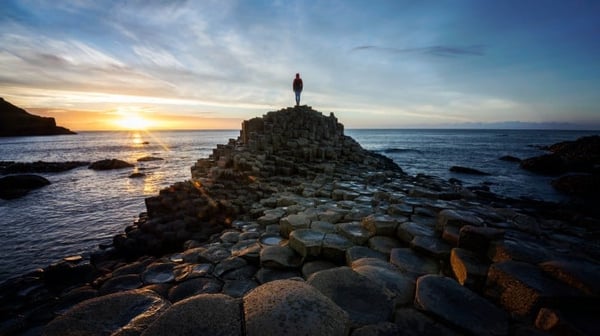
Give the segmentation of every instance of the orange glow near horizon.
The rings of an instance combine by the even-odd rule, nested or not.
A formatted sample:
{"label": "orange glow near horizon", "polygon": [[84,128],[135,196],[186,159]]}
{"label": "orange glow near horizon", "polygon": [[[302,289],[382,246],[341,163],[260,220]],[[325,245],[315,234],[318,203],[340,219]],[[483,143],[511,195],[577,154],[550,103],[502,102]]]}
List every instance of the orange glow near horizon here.
{"label": "orange glow near horizon", "polygon": [[113,130],[122,131],[172,130],[198,130],[221,129],[239,129],[241,122],[244,118],[225,117],[185,114],[174,114],[163,112],[154,112],[150,113],[135,107],[118,107],[105,110],[79,110],[57,109],[33,108],[26,109],[31,113],[42,116],[55,118],[57,125],[65,127],[75,131],[109,131]]}

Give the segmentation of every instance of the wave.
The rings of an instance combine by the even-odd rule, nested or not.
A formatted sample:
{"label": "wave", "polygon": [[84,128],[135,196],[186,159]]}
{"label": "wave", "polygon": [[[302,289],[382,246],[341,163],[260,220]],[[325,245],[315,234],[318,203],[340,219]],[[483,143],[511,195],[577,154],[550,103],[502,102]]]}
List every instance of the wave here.
{"label": "wave", "polygon": [[389,154],[394,153],[413,153],[422,154],[423,152],[419,150],[414,149],[398,148],[385,148],[383,149],[374,151],[380,153],[385,153]]}

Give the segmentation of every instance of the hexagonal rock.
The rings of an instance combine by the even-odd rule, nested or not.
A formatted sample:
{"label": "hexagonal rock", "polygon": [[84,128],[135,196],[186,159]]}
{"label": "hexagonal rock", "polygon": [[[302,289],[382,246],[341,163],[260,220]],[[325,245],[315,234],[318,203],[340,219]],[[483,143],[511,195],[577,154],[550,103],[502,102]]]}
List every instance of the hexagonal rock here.
{"label": "hexagonal rock", "polygon": [[169,307],[169,303],[154,292],[149,290],[132,290],[108,295],[84,301],[74,306],[63,315],[56,318],[44,328],[43,334],[48,336],[57,335],[63,336],[76,335],[85,335],[128,334],[135,335],[140,333],[161,314]]}
{"label": "hexagonal rock", "polygon": [[310,276],[307,282],[333,301],[340,307],[348,313],[353,327],[358,327],[371,324],[388,321],[392,315],[394,305],[392,300],[391,293],[368,278],[357,273],[348,267],[340,267],[318,272]]}
{"label": "hexagonal rock", "polygon": [[524,239],[507,239],[492,242],[488,251],[488,257],[494,262],[502,262],[512,260],[517,261],[521,261],[529,263],[536,264],[554,259],[552,252],[545,246],[535,241]]}
{"label": "hexagonal rock", "polygon": [[356,272],[368,278],[377,284],[385,288],[391,292],[396,305],[404,305],[413,302],[415,290],[415,283],[413,279],[399,272],[399,270],[394,271],[391,267],[379,267],[376,265],[362,265],[351,268]]}
{"label": "hexagonal rock", "polygon": [[457,280],[460,284],[475,290],[479,290],[484,286],[489,265],[486,263],[478,256],[471,251],[459,248],[453,248],[450,257],[450,264]]}
{"label": "hexagonal rock", "polygon": [[414,237],[419,236],[434,236],[435,232],[433,228],[420,224],[413,222],[404,222],[406,223],[401,223],[398,227],[396,231],[396,237],[400,240],[406,243],[410,243]]}
{"label": "hexagonal rock", "polygon": [[332,192],[331,197],[334,201],[350,200],[354,200],[361,195],[355,192],[341,189],[334,189]]}
{"label": "hexagonal rock", "polygon": [[327,209],[323,211],[318,212],[318,219],[319,221],[323,221],[335,224],[341,221],[344,217],[347,212],[348,211],[336,208],[332,208],[334,209]]}
{"label": "hexagonal rock", "polygon": [[278,280],[259,286],[247,294],[243,299],[243,305],[245,320],[245,328],[247,336],[264,335],[347,335],[350,328],[348,314],[328,298],[313,287],[301,281],[287,280]]}
{"label": "hexagonal rock", "polygon": [[415,307],[432,314],[458,327],[476,335],[508,335],[508,315],[503,311],[485,299],[459,284],[455,280],[443,276],[433,275],[426,275],[421,277],[417,280],[415,300]]}
{"label": "hexagonal rock", "polygon": [[347,238],[354,243],[358,245],[364,245],[372,235],[369,231],[362,227],[361,223],[357,222],[351,222],[349,223],[342,223],[337,225],[338,232]]}
{"label": "hexagonal rock", "polygon": [[332,233],[326,233],[323,240],[322,247],[321,255],[325,258],[340,264],[344,262],[345,258],[346,250],[354,246],[354,244],[350,241],[344,237],[338,234]]}
{"label": "hexagonal rock", "polygon": [[388,260],[388,257],[383,253],[374,250],[364,246],[354,246],[346,250],[346,265],[351,266],[353,262],[359,259],[364,258],[377,258],[386,261]]}
{"label": "hexagonal rock", "polygon": [[253,289],[259,286],[257,282],[251,279],[240,279],[238,280],[227,280],[224,284],[222,289],[222,293],[233,297],[238,298],[244,296],[248,292]]}
{"label": "hexagonal rock", "polygon": [[174,264],[170,263],[162,263],[154,263],[148,266],[146,270],[142,274],[142,279],[145,284],[155,284],[166,283],[171,282],[175,280],[174,268]]}
{"label": "hexagonal rock", "polygon": [[402,330],[401,336],[436,336],[440,335],[449,336],[459,335],[440,323],[432,319],[423,313],[411,307],[412,308],[400,308],[395,310],[393,322]]}
{"label": "hexagonal rock", "polygon": [[391,250],[390,257],[390,262],[398,267],[402,270],[416,275],[431,274],[438,274],[440,269],[438,262],[434,260],[416,253],[409,248],[397,248]]}
{"label": "hexagonal rock", "polygon": [[130,290],[138,288],[142,286],[142,282],[139,275],[135,274],[131,274],[127,275],[124,275],[113,277],[108,280],[100,287],[99,292],[100,295],[106,295],[112,293],[123,291]]}
{"label": "hexagonal rock", "polygon": [[414,212],[414,208],[412,205],[404,204],[400,203],[402,204],[391,204],[386,212],[391,215],[396,215],[411,216]]}
{"label": "hexagonal rock", "polygon": [[539,266],[545,273],[558,280],[591,295],[600,296],[600,265],[585,260],[573,259],[563,260],[554,260],[542,263]]}
{"label": "hexagonal rock", "polygon": [[168,299],[173,303],[190,297],[198,294],[217,293],[221,292],[222,286],[220,282],[213,278],[208,278],[201,277],[187,280],[171,288],[168,293]]}
{"label": "hexagonal rock", "polygon": [[334,233],[336,230],[336,225],[328,222],[320,221],[312,221],[309,227],[313,230],[322,232],[327,233]]}
{"label": "hexagonal rock", "polygon": [[218,263],[213,270],[213,274],[217,277],[221,277],[225,274],[248,265],[247,261],[240,257],[230,257],[223,260]]}
{"label": "hexagonal rock", "polygon": [[376,258],[362,258],[355,261],[350,265],[349,266],[353,269],[360,267],[367,266],[371,266],[388,269],[395,272],[402,272],[399,268],[385,260],[383,260]]}
{"label": "hexagonal rock", "polygon": [[401,243],[396,239],[392,237],[384,236],[372,236],[368,241],[368,246],[372,249],[379,252],[389,255],[392,249],[402,247]]}
{"label": "hexagonal rock", "polygon": [[315,257],[321,255],[321,249],[323,240],[325,236],[324,233],[308,229],[300,229],[294,231],[290,234],[289,241],[289,246],[297,252],[303,257]]}
{"label": "hexagonal rock", "polygon": [[506,262],[492,264],[489,269],[485,289],[486,295],[495,298],[507,310],[519,316],[533,318],[541,307],[554,307],[577,302],[583,304],[584,295],[581,291],[557,281],[544,274],[539,267],[524,262],[508,261]]}
{"label": "hexagonal rock", "polygon": [[181,335],[242,335],[242,315],[240,303],[240,299],[235,299],[229,296],[221,294],[201,294],[181,301],[172,306],[150,325],[142,335],[144,336]]}
{"label": "hexagonal rock", "polygon": [[492,241],[502,239],[504,236],[504,230],[488,227],[480,227],[469,225],[461,227],[459,234],[458,247],[470,250],[480,254],[485,253],[489,248]]}
{"label": "hexagonal rock", "polygon": [[448,244],[442,240],[436,237],[426,236],[416,236],[410,243],[411,248],[412,248],[416,251],[435,258],[440,259],[448,260],[452,247]]}
{"label": "hexagonal rock", "polygon": [[278,213],[266,213],[266,214],[262,216],[257,219],[257,223],[263,227],[270,225],[279,223],[280,220],[283,215]]}
{"label": "hexagonal rock", "polygon": [[294,214],[282,218],[279,222],[280,226],[280,233],[282,237],[288,238],[291,232],[298,229],[308,229],[311,223],[311,219],[302,214]]}
{"label": "hexagonal rock", "polygon": [[214,245],[199,253],[202,259],[213,263],[217,263],[231,256],[231,251],[223,246],[221,245]]}
{"label": "hexagonal rock", "polygon": [[366,217],[361,221],[361,225],[370,232],[373,236],[394,236],[399,223],[398,219],[394,217],[387,215],[377,215],[373,214]]}
{"label": "hexagonal rock", "polygon": [[338,267],[339,266],[329,261],[323,260],[313,260],[315,261],[310,261],[303,264],[302,269],[302,275],[306,280],[311,275],[314,273],[324,270]]}
{"label": "hexagonal rock", "polygon": [[183,259],[184,262],[189,263],[196,263],[205,262],[205,259],[200,255],[207,250],[203,247],[196,247],[194,248],[190,248],[184,251],[182,255]]}
{"label": "hexagonal rock", "polygon": [[288,269],[297,268],[301,266],[302,262],[301,258],[293,249],[288,246],[267,246],[261,249],[260,256],[260,262],[261,266],[271,268],[284,269]]}
{"label": "hexagonal rock", "polygon": [[455,227],[460,228],[466,225],[481,226],[483,221],[473,213],[468,211],[454,210],[446,209],[439,212],[437,217],[436,230],[442,232],[446,226],[451,226]]}
{"label": "hexagonal rock", "polygon": [[267,268],[260,268],[255,275],[256,280],[261,284],[265,284],[266,283],[278,280],[297,278],[301,279],[301,275],[298,271],[294,270],[282,270]]}

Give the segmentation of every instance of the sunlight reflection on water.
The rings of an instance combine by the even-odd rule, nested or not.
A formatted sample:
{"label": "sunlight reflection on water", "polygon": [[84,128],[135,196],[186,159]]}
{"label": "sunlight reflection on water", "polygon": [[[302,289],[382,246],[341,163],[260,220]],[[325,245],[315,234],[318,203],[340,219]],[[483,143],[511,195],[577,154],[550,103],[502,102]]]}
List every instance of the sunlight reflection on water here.
{"label": "sunlight reflection on water", "polygon": [[[216,144],[223,143],[236,135],[237,131],[179,131],[144,133],[140,134],[141,143],[137,143],[137,137],[130,132],[85,132],[72,136],[0,138],[0,159],[6,161],[94,161],[110,158],[116,158],[135,164],[134,168],[106,171],[96,171],[81,167],[67,172],[40,174],[51,181],[51,185],[32,192],[23,198],[8,201],[0,200],[0,236],[3,240],[0,249],[0,281],[49,264],[69,255],[88,253],[120,232],[135,219],[139,213],[145,211],[144,198],[155,195],[162,189],[176,182],[188,180],[190,176],[190,168],[197,159],[208,156]],[[137,162],[138,158],[155,155],[165,160]],[[147,174],[140,178],[128,178],[134,171]]]}

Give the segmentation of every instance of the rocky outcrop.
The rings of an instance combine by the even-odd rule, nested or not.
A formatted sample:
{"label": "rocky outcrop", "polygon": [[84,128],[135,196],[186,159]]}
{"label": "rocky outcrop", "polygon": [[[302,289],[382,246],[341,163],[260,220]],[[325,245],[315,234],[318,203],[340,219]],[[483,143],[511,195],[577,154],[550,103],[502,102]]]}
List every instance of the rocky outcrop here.
{"label": "rocky outcrop", "polygon": [[[75,257],[0,285],[0,334],[35,334],[61,325],[65,334],[72,328],[62,322],[65,316],[81,316],[82,322],[91,317],[74,313],[120,294],[152,292],[173,306],[157,310],[138,305],[153,320],[131,329],[132,334],[182,334],[203,329],[212,334],[224,329],[233,334],[370,334],[403,333],[413,335],[536,334],[542,331],[590,335],[599,328],[596,316],[582,307],[595,307],[598,297],[598,218],[564,206],[478,196],[442,179],[424,175],[408,176],[390,162],[361,148],[343,135],[343,129],[332,116],[325,116],[305,106],[273,112],[245,124],[239,138],[217,147],[209,158],[200,159],[192,168],[192,181],[178,182],[146,200],[147,212],[86,261]],[[90,325],[114,325],[113,332],[127,324],[113,316],[122,313],[128,318],[138,311],[108,313],[99,307],[99,313]],[[84,322],[72,324],[74,334]]]}
{"label": "rocky outcrop", "polygon": [[75,133],[63,127],[56,126],[55,118],[35,116],[22,109],[0,98],[0,137],[7,136],[22,136],[51,135],[74,134]]}
{"label": "rocky outcrop", "polygon": [[599,198],[597,190],[600,186],[600,135],[579,138],[574,141],[568,141],[557,143],[545,148],[552,153],[527,159],[521,162],[521,168],[542,174],[557,176],[563,174],[567,174],[552,181],[552,187],[568,195]]}
{"label": "rocky outcrop", "polygon": [[477,169],[467,167],[459,166],[453,166],[448,169],[452,172],[464,174],[486,176],[491,174],[484,172]]}
{"label": "rocky outcrop", "polygon": [[551,183],[554,188],[559,191],[571,195],[589,197],[597,199],[600,198],[600,172],[595,174],[571,174],[565,175],[553,180]]}
{"label": "rocky outcrop", "polygon": [[134,165],[124,161],[116,159],[106,159],[98,161],[91,163],[88,168],[90,169],[97,170],[107,170],[120,169],[134,167]]}
{"label": "rocky outcrop", "polygon": [[47,162],[43,161],[27,162],[0,161],[0,173],[5,174],[37,173],[48,173],[68,171],[69,170],[84,166],[88,166],[90,162],[75,161],[57,162]]}
{"label": "rocky outcrop", "polygon": [[0,199],[13,199],[21,197],[25,195],[31,191],[42,187],[50,184],[50,181],[49,181],[43,177],[36,175],[27,174],[23,175],[13,175],[2,177],[0,179]]}

